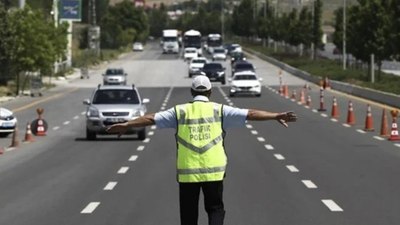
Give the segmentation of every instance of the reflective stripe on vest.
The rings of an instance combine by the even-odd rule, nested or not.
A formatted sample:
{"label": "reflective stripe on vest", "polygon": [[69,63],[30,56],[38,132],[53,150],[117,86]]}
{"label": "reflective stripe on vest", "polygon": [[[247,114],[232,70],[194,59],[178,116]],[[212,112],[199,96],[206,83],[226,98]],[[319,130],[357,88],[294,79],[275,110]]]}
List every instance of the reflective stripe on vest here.
{"label": "reflective stripe on vest", "polygon": [[196,182],[215,181],[222,180],[224,176],[227,161],[223,145],[222,112],[222,105],[210,102],[195,102],[176,106],[178,127],[176,137],[178,149],[177,164],[177,173],[179,182]]}

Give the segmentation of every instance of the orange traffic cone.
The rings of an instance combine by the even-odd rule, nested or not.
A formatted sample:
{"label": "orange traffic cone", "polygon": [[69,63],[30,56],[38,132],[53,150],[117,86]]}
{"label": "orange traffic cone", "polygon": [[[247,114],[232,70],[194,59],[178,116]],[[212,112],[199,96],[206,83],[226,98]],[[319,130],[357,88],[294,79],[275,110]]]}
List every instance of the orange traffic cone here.
{"label": "orange traffic cone", "polygon": [[309,109],[311,106],[311,97],[312,96],[308,95],[306,103],[306,105]]}
{"label": "orange traffic cone", "polygon": [[34,140],[31,129],[31,127],[30,123],[27,123],[26,131],[25,136],[25,140],[24,138],[23,142],[33,142]]}
{"label": "orange traffic cone", "polygon": [[305,92],[303,88],[300,93],[299,104],[305,104]]}
{"label": "orange traffic cone", "polygon": [[332,106],[331,115],[332,118],[337,118],[335,119],[339,118],[339,112],[338,108],[337,101],[336,97],[333,97],[333,102]]}
{"label": "orange traffic cone", "polygon": [[323,87],[320,87],[320,109],[319,107],[318,111],[326,111],[325,107],[324,106],[324,91]]}
{"label": "orange traffic cone", "polygon": [[391,111],[392,117],[392,127],[390,136],[388,140],[393,141],[400,141],[399,132],[398,134],[397,120],[398,112],[397,110],[393,110]]}
{"label": "orange traffic cone", "polygon": [[18,134],[18,130],[17,125],[14,129],[14,132],[13,133],[11,145],[8,147],[14,148],[19,146],[19,141],[17,139]]}
{"label": "orange traffic cone", "polygon": [[353,107],[353,105],[351,101],[349,101],[348,108],[347,122],[345,122],[349,125],[354,125],[355,123],[355,117]]}
{"label": "orange traffic cone", "polygon": [[363,130],[368,131],[374,131],[373,120],[371,111],[371,107],[368,103],[367,108],[367,113],[365,123],[365,129]]}
{"label": "orange traffic cone", "polygon": [[389,136],[388,131],[388,125],[386,112],[385,107],[382,112],[381,126],[380,135],[383,136]]}
{"label": "orange traffic cone", "polygon": [[287,84],[285,84],[284,89],[284,96],[285,98],[289,98],[289,92]]}

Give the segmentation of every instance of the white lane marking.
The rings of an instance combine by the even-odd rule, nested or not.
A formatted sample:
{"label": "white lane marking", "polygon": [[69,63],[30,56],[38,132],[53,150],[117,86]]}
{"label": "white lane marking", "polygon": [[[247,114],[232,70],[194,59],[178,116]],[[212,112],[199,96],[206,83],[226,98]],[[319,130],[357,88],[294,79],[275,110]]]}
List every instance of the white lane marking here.
{"label": "white lane marking", "polygon": [[311,189],[315,189],[318,187],[310,180],[302,180],[303,184],[308,188]]}
{"label": "white lane marking", "polygon": [[307,105],[303,106],[307,109],[309,109],[311,107]]}
{"label": "white lane marking", "polygon": [[274,147],[271,145],[267,144],[263,146],[268,150],[274,150]]}
{"label": "white lane marking", "polygon": [[129,161],[136,161],[138,157],[137,155],[132,155],[129,159]]}
{"label": "white lane marking", "polygon": [[393,144],[397,147],[400,147],[400,144],[396,143],[398,144]]}
{"label": "white lane marking", "polygon": [[137,151],[143,151],[145,147],[146,146],[138,146]]}
{"label": "white lane marking", "polygon": [[146,143],[150,142],[150,138],[146,138],[146,139],[142,141],[145,143]]}
{"label": "white lane marking", "polygon": [[93,213],[93,212],[100,204],[100,202],[92,202],[88,204],[81,212],[81,214],[89,214]]}
{"label": "white lane marking", "polygon": [[80,115],[85,115],[86,113],[86,111],[84,111],[80,113],[82,114]]}
{"label": "white lane marking", "polygon": [[299,170],[293,165],[288,165],[286,166],[289,171],[294,173],[295,172],[299,172]]}
{"label": "white lane marking", "polygon": [[248,129],[252,129],[254,127],[250,124],[246,124],[246,126]]}
{"label": "white lane marking", "polygon": [[364,134],[367,133],[363,130],[359,129],[355,130],[360,133]]}
{"label": "white lane marking", "polygon": [[79,119],[79,116],[76,116],[72,119],[76,120]]}
{"label": "white lane marking", "polygon": [[55,126],[57,127],[53,127],[53,130],[57,130],[61,127]]}
{"label": "white lane marking", "polygon": [[148,134],[150,136],[154,135],[154,132],[153,131],[149,131]]}
{"label": "white lane marking", "polygon": [[165,107],[164,106],[160,108],[161,111],[165,110]]}
{"label": "white lane marking", "polygon": [[274,154],[275,158],[279,160],[284,160],[285,159],[284,156],[283,156],[280,154]]}
{"label": "white lane marking", "polygon": [[231,102],[228,104],[231,106],[235,105]]}
{"label": "white lane marking", "polygon": [[335,118],[331,118],[331,121],[333,122],[337,122],[339,121]]}
{"label": "white lane marking", "polygon": [[381,141],[386,140],[382,137],[378,136],[374,136],[373,138]]}
{"label": "white lane marking", "polygon": [[323,199],[321,200],[331,211],[336,212],[340,212],[344,210],[332,200],[330,199]]}
{"label": "white lane marking", "polygon": [[323,113],[322,112],[321,116],[326,118],[327,116],[328,118],[328,115]]}
{"label": "white lane marking", "polygon": [[152,125],[151,128],[153,130],[157,129],[156,128],[156,125]]}
{"label": "white lane marking", "polygon": [[312,112],[317,113],[318,113],[318,110],[314,109],[313,108]]}
{"label": "white lane marking", "polygon": [[345,123],[341,125],[345,126],[343,127],[352,127],[348,124]]}
{"label": "white lane marking", "polygon": [[260,142],[265,142],[265,139],[262,137],[257,137],[257,140]]}
{"label": "white lane marking", "polygon": [[123,174],[127,173],[127,172],[129,169],[129,167],[122,167],[118,170],[118,174]]}
{"label": "white lane marking", "polygon": [[62,124],[67,125],[71,122],[70,121],[66,121]]}
{"label": "white lane marking", "polygon": [[114,188],[117,184],[117,182],[109,182],[104,188],[103,190],[113,190]]}
{"label": "white lane marking", "polygon": [[253,130],[250,132],[254,135],[257,135],[258,133],[258,131],[254,130]]}
{"label": "white lane marking", "polygon": [[165,107],[167,104],[164,102],[162,105],[162,107]]}

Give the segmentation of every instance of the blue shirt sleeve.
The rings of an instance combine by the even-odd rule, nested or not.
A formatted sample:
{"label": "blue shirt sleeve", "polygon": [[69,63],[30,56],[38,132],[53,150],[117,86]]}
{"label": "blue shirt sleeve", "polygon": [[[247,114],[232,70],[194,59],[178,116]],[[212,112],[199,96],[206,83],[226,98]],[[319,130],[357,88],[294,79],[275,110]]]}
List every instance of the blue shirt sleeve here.
{"label": "blue shirt sleeve", "polygon": [[235,128],[240,127],[244,127],[246,123],[246,119],[248,114],[248,109],[244,109],[223,105],[223,129]]}
{"label": "blue shirt sleeve", "polygon": [[157,128],[172,128],[176,129],[177,127],[177,122],[175,110],[174,108],[170,108],[170,109],[163,111],[162,111],[155,113],[155,117],[154,118]]}

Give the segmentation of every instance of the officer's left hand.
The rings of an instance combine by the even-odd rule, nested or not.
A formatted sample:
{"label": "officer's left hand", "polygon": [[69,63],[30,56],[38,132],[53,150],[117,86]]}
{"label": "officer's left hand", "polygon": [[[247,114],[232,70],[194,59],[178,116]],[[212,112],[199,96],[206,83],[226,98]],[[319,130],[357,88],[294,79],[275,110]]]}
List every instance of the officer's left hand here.
{"label": "officer's left hand", "polygon": [[276,116],[276,120],[283,125],[283,126],[288,127],[287,121],[288,122],[295,122],[297,120],[297,116],[294,112],[290,111],[291,112],[286,112],[280,113]]}

